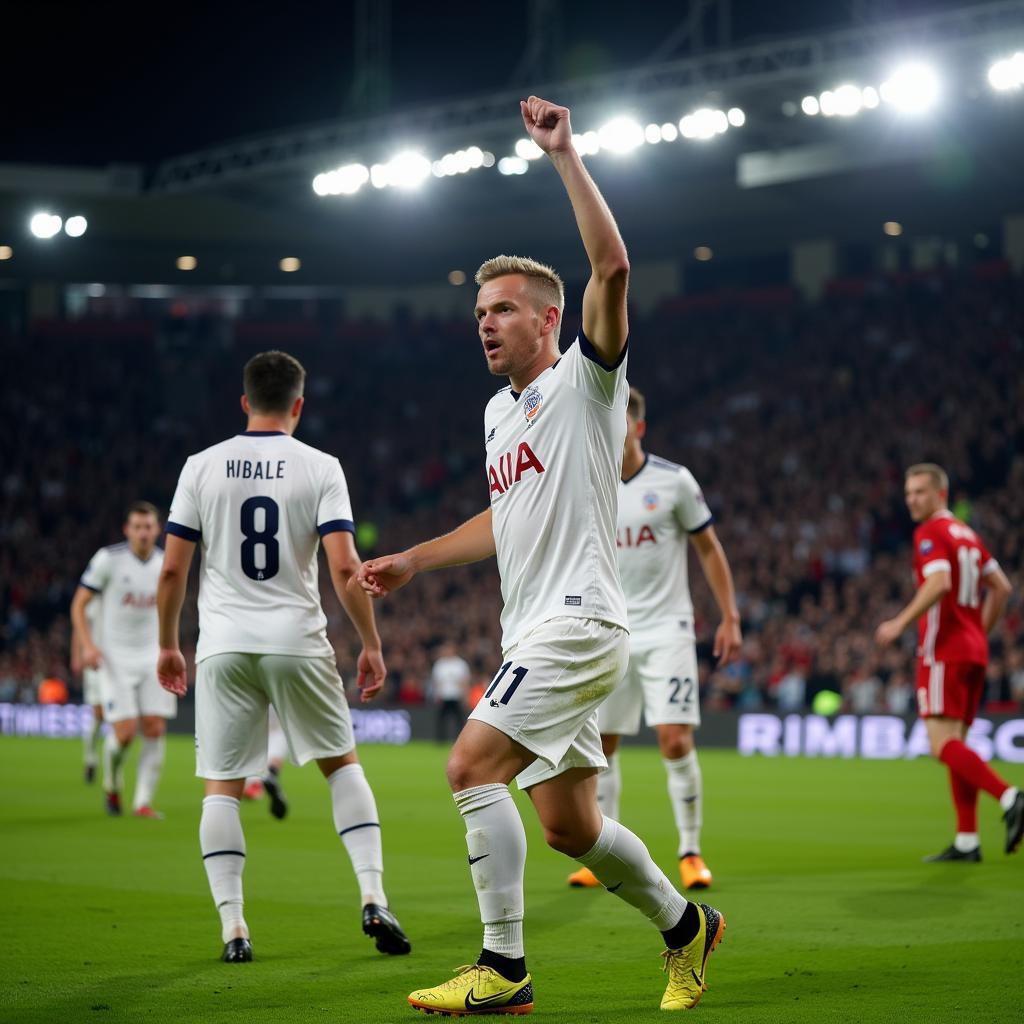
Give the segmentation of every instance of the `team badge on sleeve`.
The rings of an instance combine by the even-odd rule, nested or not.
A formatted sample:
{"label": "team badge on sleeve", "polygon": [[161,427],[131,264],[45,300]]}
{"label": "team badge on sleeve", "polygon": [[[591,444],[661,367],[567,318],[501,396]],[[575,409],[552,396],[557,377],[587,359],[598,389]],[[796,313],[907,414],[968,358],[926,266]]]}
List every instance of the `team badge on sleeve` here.
{"label": "team badge on sleeve", "polygon": [[540,390],[531,384],[522,395],[523,409],[524,414],[527,421],[532,421],[539,413],[543,400]]}
{"label": "team badge on sleeve", "polygon": [[933,549],[933,542],[929,539],[925,539],[920,542],[919,550],[922,555],[926,555]]}

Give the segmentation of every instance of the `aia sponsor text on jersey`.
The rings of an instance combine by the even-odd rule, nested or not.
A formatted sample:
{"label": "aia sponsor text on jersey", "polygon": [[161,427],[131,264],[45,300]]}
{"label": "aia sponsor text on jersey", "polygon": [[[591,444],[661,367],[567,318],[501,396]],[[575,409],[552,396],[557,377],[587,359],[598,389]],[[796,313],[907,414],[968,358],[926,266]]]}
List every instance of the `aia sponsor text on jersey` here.
{"label": "aia sponsor text on jersey", "polygon": [[650,525],[645,524],[635,531],[629,525],[617,531],[617,548],[638,548],[645,543],[657,544],[657,539]]}
{"label": "aia sponsor text on jersey", "polygon": [[541,474],[545,473],[545,468],[527,442],[521,441],[514,455],[510,450],[499,457],[496,464],[489,464],[487,473],[491,498],[502,495],[529,473]]}

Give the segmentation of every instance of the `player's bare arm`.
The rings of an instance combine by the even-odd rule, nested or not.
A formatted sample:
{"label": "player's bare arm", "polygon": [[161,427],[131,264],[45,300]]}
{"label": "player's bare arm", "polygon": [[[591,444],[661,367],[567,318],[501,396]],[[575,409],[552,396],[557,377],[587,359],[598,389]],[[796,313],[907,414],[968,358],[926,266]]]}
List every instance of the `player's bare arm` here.
{"label": "player's bare arm", "polygon": [[357,583],[369,595],[378,598],[393,592],[406,584],[419,572],[476,562],[495,555],[496,551],[493,533],[491,509],[487,509],[449,533],[416,546],[404,552],[380,557],[363,563],[356,576]]}
{"label": "player's bare arm", "polygon": [[591,264],[591,275],[585,290],[583,302],[583,331],[606,364],[611,365],[618,361],[627,340],[628,330],[626,302],[629,267],[627,251],[610,209],[573,146],[569,109],[532,95],[521,104],[524,125],[529,136],[548,155],[563,181],[570,200],[585,249]]}
{"label": "player's bare arm", "polygon": [[722,667],[736,660],[742,646],[741,626],[730,565],[713,526],[707,526],[698,533],[691,535],[690,540],[697,552],[701,562],[703,572],[717,603],[722,619],[715,633],[713,654],[718,660],[718,666]]}
{"label": "player's bare arm", "polygon": [[1012,590],[1012,583],[1000,568],[994,566],[984,575],[983,580],[986,591],[982,611],[982,625],[986,634],[990,633],[1002,616]]}
{"label": "player's bare arm", "polygon": [[360,637],[362,649],[357,660],[357,680],[362,702],[369,702],[379,695],[386,679],[386,667],[382,655],[381,642],[370,597],[361,589],[349,585],[359,569],[361,562],[352,534],[347,531],[337,531],[324,536],[322,541],[335,593]]}
{"label": "player's bare arm", "polygon": [[881,623],[876,630],[875,637],[876,643],[883,647],[892,644],[914,622],[952,589],[952,580],[950,572],[943,570],[930,574],[918,589],[910,602],[894,617]]}
{"label": "player's bare arm", "polygon": [[94,642],[85,611],[88,605],[96,595],[87,587],[79,585],[74,594],[70,611],[72,626],[72,642],[73,658],[77,639],[79,657],[82,668],[97,669],[102,663],[102,653]]}
{"label": "player's bare arm", "polygon": [[194,542],[169,533],[166,539],[165,553],[157,591],[157,605],[159,625],[159,654],[157,666],[158,679],[162,687],[180,697],[185,695],[187,687],[186,664],[180,648],[179,629],[180,615],[186,592],[189,569],[196,546]]}

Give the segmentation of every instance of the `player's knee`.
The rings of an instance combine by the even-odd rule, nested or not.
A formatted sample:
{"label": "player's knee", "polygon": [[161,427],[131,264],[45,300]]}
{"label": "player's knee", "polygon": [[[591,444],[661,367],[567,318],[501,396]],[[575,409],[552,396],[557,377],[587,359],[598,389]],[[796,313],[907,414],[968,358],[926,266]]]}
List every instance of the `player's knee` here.
{"label": "player's knee", "polygon": [[480,784],[475,775],[475,766],[472,759],[465,756],[456,748],[450,755],[446,767],[446,774],[449,785],[453,793],[457,793]]}
{"label": "player's knee", "polygon": [[687,756],[694,748],[692,729],[679,729],[664,733],[659,736],[659,743],[663,759],[674,760]]}
{"label": "player's knee", "polygon": [[581,830],[570,822],[555,821],[544,825],[545,842],[554,850],[567,856],[575,858],[581,856],[594,846],[595,839],[581,834]]}

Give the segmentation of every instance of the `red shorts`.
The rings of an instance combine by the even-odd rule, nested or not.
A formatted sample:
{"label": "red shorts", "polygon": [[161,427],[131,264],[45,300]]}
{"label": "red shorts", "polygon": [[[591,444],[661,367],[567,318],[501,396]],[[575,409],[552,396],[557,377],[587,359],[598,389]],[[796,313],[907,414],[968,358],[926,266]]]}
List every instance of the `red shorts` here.
{"label": "red shorts", "polygon": [[970,725],[975,718],[985,690],[986,665],[966,662],[938,662],[928,665],[919,660],[917,666],[916,693],[920,717],[944,717],[958,720]]}

